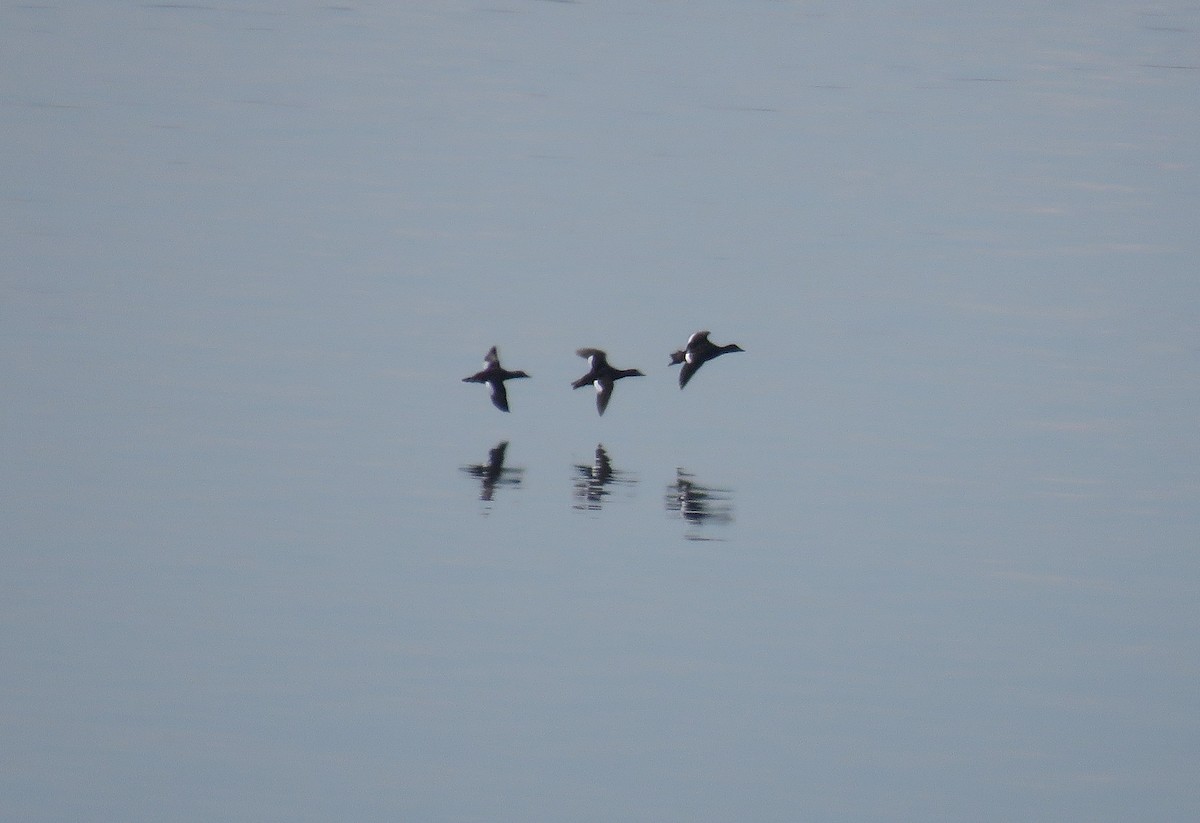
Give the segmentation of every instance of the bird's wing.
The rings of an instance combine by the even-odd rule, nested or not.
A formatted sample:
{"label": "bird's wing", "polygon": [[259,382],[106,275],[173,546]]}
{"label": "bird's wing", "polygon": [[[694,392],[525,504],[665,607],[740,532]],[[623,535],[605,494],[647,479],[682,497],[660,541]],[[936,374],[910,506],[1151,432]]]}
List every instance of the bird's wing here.
{"label": "bird's wing", "polygon": [[613,381],[596,381],[596,388],[597,392],[596,403],[599,415],[603,415],[610,401],[614,386]]}
{"label": "bird's wing", "polygon": [[679,384],[681,389],[683,389],[697,370],[700,368],[701,363],[688,360],[685,360],[681,368],[679,376]]}
{"label": "bird's wing", "polygon": [[502,411],[506,412],[510,411],[508,403],[507,394],[503,381],[498,380],[494,380],[489,383],[491,390],[491,398],[494,405]]}
{"label": "bird's wing", "polygon": [[584,358],[589,359],[594,369],[607,364],[606,353],[602,350],[591,348],[582,348],[577,350],[577,355]]}

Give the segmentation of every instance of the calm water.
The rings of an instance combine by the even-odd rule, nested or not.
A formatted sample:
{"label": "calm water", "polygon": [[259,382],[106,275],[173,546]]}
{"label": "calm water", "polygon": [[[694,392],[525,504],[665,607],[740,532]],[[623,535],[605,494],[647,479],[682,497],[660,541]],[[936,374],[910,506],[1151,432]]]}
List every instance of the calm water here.
{"label": "calm water", "polygon": [[[3,381],[0,690],[4,745],[0,816],[15,820],[419,820],[423,821],[1192,820],[1200,811],[1200,569],[1198,181],[1200,10],[1187,3],[994,4],[533,2],[398,4],[13,4],[0,11],[0,113],[8,158],[0,187],[0,377]],[[605,417],[572,381],[586,371],[581,345],[647,374],[620,382]],[[667,356],[699,328],[747,350],[709,363],[681,393]],[[494,410],[483,387],[464,383],[490,346],[533,378],[509,383],[510,415]]]}

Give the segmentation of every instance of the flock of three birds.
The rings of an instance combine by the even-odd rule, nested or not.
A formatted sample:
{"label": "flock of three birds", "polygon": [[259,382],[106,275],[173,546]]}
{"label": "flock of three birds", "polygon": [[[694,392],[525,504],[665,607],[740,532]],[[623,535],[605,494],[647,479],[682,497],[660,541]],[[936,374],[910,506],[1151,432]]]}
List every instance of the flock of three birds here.
{"label": "flock of three birds", "polygon": [[[577,389],[589,384],[593,384],[597,392],[596,402],[598,413],[603,416],[611,397],[615,381],[625,377],[646,375],[636,369],[618,369],[611,366],[604,351],[594,348],[577,349],[578,356],[588,359],[591,367],[588,373],[572,383],[572,388]],[[679,377],[680,389],[684,387],[703,364],[725,353],[745,351],[736,344],[716,345],[708,339],[709,331],[698,331],[690,336],[684,349],[672,353],[670,365],[682,365]],[[463,379],[463,382],[486,383],[490,387],[492,403],[501,411],[509,412],[505,380],[531,377],[523,371],[508,371],[500,365],[497,349],[494,345],[485,356],[484,370]]]}

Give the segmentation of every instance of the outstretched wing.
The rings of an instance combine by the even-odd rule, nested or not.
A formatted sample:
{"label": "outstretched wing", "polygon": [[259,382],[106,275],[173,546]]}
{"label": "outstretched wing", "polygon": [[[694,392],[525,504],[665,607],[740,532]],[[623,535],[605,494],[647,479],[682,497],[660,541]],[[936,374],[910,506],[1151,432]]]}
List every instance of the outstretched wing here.
{"label": "outstretched wing", "polygon": [[602,366],[607,365],[606,355],[605,351],[594,348],[581,348],[576,351],[577,355],[584,358],[589,359],[594,369]]}
{"label": "outstretched wing", "polygon": [[679,385],[682,390],[700,367],[702,363],[684,359],[679,376]]}
{"label": "outstretched wing", "polygon": [[488,383],[491,389],[491,398],[494,405],[503,412],[510,412],[508,403],[507,394],[503,381],[499,380],[493,380]]}
{"label": "outstretched wing", "polygon": [[487,353],[484,360],[485,369],[493,365],[497,367],[500,365],[499,361],[497,348],[496,346],[492,346]]}
{"label": "outstretched wing", "polygon": [[597,392],[596,403],[599,416],[603,415],[610,401],[614,386],[612,381],[603,381],[597,380],[595,383]]}

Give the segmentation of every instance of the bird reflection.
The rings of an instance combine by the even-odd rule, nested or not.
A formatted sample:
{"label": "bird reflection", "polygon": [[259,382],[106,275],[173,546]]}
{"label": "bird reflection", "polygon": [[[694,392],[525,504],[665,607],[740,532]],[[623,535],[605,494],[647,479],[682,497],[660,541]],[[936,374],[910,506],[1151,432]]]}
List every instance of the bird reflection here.
{"label": "bird reflection", "polygon": [[[676,481],[667,486],[664,498],[664,506],[667,511],[677,513],[690,524],[697,526],[716,523],[730,523],[733,519],[732,491],[703,485],[695,481],[694,476],[678,467]],[[694,535],[688,535],[688,539],[704,539]]]}
{"label": "bird reflection", "polygon": [[463,466],[461,470],[480,480],[481,489],[479,499],[484,502],[492,502],[497,487],[504,486],[518,487],[523,479],[524,468],[509,468],[504,466],[508,441],[502,441],[489,451],[487,463]]}
{"label": "bird reflection", "polygon": [[597,511],[601,509],[604,498],[612,493],[608,487],[615,484],[631,485],[637,482],[634,478],[625,477],[626,473],[613,468],[612,461],[601,443],[595,449],[595,457],[592,464],[575,464],[576,474],[574,482],[574,495],[577,499],[574,508],[582,510]]}

